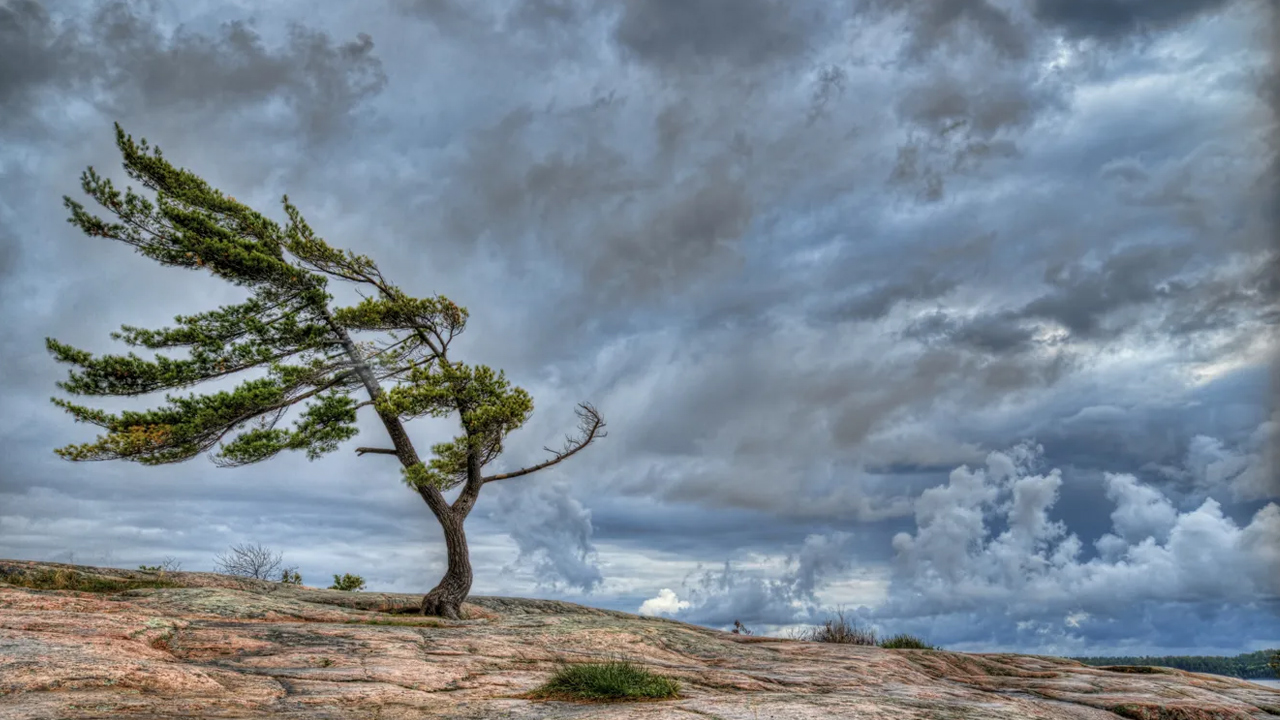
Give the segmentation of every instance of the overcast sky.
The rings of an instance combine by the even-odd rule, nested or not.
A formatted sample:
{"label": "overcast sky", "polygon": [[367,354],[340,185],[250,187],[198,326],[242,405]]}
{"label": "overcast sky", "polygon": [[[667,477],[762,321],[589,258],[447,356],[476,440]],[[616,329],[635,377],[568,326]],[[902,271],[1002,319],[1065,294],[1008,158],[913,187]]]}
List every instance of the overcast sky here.
{"label": "overcast sky", "polygon": [[[590,400],[608,418],[610,437],[550,471],[486,488],[468,525],[478,593],[558,598],[723,627],[735,621],[776,634],[842,608],[885,632],[914,632],[952,649],[1066,654],[1233,653],[1280,646],[1280,496],[1276,366],[1280,80],[1267,49],[1280,43],[1265,0],[629,0],[387,0],[335,2],[0,0],[0,458],[0,557],[133,567],[172,556],[187,570],[212,570],[215,554],[243,541],[278,549],[311,586],[350,571],[380,591],[425,592],[443,573],[443,542],[428,508],[400,482],[393,457],[352,453],[354,446],[384,444],[372,413],[348,447],[313,464],[295,453],[252,468],[218,469],[204,457],[176,466],[62,462],[52,449],[95,436],[49,402],[65,372],[43,349],[46,335],[94,352],[125,352],[107,334],[125,324],[152,328],[244,296],[207,276],[164,267],[66,224],[63,194],[83,200],[78,177],[87,165],[124,183],[112,121],[230,194],[280,220],[285,192],[329,243],[374,256],[391,280],[415,295],[446,294],[472,313],[455,357],[500,368],[535,397],[534,419],[513,437],[499,470],[536,462],[574,426],[574,404]],[[420,448],[448,437],[454,428],[436,420],[409,426]]]}

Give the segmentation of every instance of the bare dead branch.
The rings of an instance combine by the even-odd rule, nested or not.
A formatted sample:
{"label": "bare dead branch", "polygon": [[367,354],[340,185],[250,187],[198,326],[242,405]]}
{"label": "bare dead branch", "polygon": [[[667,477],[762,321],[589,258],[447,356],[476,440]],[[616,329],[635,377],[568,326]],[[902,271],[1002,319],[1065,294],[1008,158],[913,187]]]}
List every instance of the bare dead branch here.
{"label": "bare dead branch", "polygon": [[393,449],[361,447],[354,449],[358,456],[368,453],[375,454],[380,454],[397,455],[397,451]]}
{"label": "bare dead branch", "polygon": [[545,462],[516,471],[482,478],[483,483],[524,476],[559,463],[583,449],[595,440],[607,436],[603,428],[606,424],[602,417],[594,407],[586,403],[581,403],[576,411],[579,421],[580,435],[576,438],[571,436],[567,437],[565,446],[559,451],[546,450],[553,453],[553,457]]}
{"label": "bare dead branch", "polygon": [[217,555],[215,561],[217,568],[225,574],[269,580],[278,572],[282,562],[282,554],[273,552],[259,544],[234,545],[228,555]]}

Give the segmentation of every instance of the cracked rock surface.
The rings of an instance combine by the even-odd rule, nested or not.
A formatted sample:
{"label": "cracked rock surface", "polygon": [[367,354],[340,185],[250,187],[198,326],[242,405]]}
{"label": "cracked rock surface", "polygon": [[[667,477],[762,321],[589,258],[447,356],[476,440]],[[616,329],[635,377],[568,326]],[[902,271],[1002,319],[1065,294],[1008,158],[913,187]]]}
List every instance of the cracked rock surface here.
{"label": "cracked rock surface", "polygon": [[[728,720],[858,718],[872,719],[1257,720],[1280,717],[1280,692],[1239,680],[1178,671],[1135,668],[1100,669],[1057,658],[874,648],[741,636],[659,618],[649,618],[554,601],[474,597],[463,607],[468,620],[452,622],[413,615],[420,595],[332,591],[203,573],[162,573],[0,559],[0,719],[165,718],[504,718],[719,719]],[[588,704],[525,700],[518,696],[542,684],[560,663],[629,659],[681,682],[679,699],[640,703]]]}

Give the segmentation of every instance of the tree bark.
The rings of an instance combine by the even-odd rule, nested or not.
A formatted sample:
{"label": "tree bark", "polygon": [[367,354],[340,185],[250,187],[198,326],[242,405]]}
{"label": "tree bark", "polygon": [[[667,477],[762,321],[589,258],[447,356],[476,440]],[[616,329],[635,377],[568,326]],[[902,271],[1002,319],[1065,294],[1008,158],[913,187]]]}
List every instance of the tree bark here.
{"label": "tree bark", "polygon": [[423,597],[421,608],[421,614],[441,617],[454,620],[460,619],[461,605],[469,594],[473,579],[464,527],[465,515],[450,511],[439,518],[446,542],[448,565],[445,575],[435,587]]}

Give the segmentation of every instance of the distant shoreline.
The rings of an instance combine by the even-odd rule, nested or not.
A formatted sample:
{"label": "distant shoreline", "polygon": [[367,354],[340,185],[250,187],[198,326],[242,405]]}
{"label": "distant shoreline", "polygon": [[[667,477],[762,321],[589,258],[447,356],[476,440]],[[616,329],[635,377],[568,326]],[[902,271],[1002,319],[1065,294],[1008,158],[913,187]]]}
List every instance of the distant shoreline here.
{"label": "distant shoreline", "polygon": [[1269,663],[1272,656],[1278,650],[1271,649],[1231,656],[1120,656],[1074,657],[1070,659],[1092,666],[1140,666],[1163,667],[1186,671],[1211,674],[1240,679],[1280,682]]}

